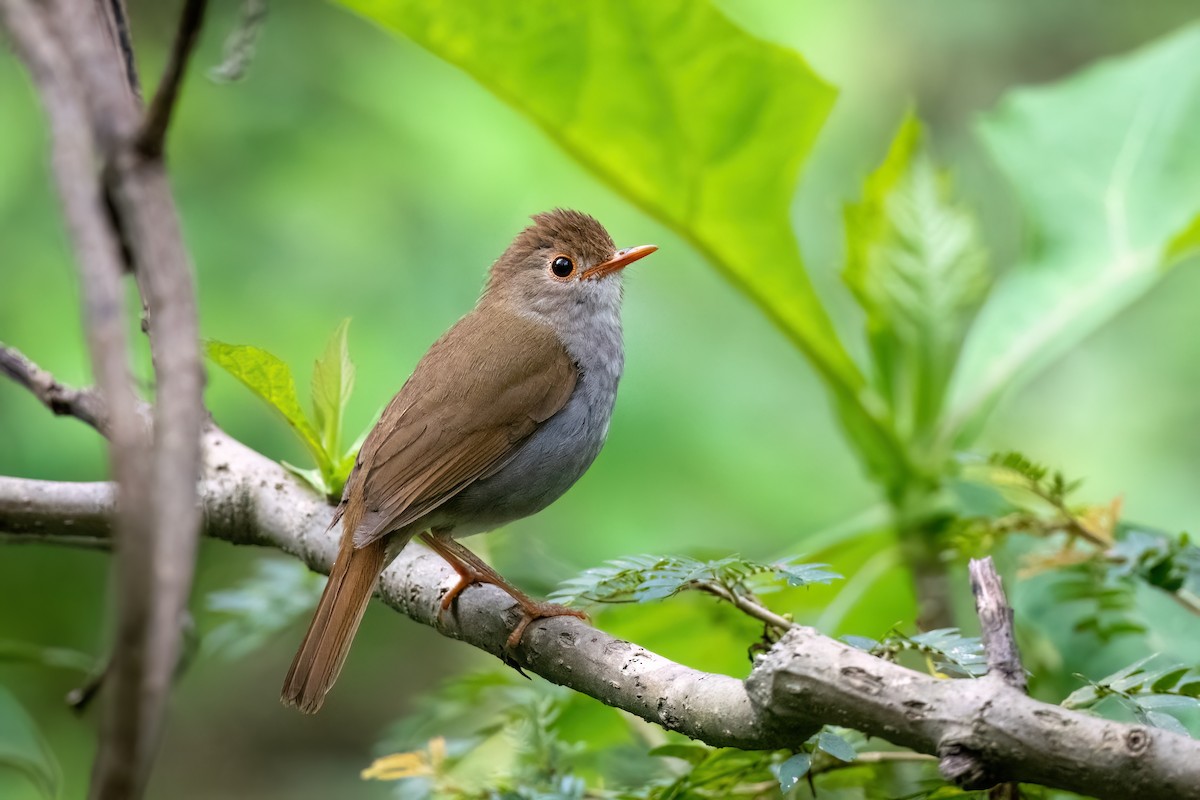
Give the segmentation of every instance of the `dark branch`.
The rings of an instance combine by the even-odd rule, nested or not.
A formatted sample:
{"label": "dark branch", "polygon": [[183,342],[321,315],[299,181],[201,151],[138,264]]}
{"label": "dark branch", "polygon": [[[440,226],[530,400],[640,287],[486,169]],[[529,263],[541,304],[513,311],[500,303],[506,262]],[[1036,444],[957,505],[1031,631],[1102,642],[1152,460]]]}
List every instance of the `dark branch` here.
{"label": "dark branch", "polygon": [[103,402],[93,389],[75,389],[61,384],[50,374],[15,349],[0,343],[0,371],[30,391],[40,402],[57,415],[72,416],[106,435],[107,413]]}
{"label": "dark branch", "polygon": [[124,69],[127,86],[136,99],[141,97],[141,90],[133,47],[127,10],[124,0],[107,0],[108,12],[105,16],[109,31],[114,43],[119,52]]}
{"label": "dark branch", "polygon": [[169,60],[136,140],[135,148],[145,158],[158,160],[162,157],[165,137],[191,54],[198,39],[207,5],[207,0],[185,0],[176,37]]}

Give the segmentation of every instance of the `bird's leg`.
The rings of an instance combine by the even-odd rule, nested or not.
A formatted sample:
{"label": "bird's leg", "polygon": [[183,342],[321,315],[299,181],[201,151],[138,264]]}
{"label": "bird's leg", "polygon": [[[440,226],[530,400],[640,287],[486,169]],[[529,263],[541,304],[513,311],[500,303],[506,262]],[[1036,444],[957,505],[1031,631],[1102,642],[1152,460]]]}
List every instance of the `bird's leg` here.
{"label": "bird's leg", "polygon": [[432,531],[421,535],[421,539],[435,552],[451,565],[459,575],[459,581],[441,600],[441,610],[445,611],[463,590],[474,583],[488,583],[496,586],[511,596],[522,609],[523,617],[507,640],[506,647],[511,650],[519,644],[528,625],[535,620],[557,616],[573,616],[586,621],[588,617],[583,612],[552,603],[536,601],[529,597],[507,581],[478,556],[445,533]]}

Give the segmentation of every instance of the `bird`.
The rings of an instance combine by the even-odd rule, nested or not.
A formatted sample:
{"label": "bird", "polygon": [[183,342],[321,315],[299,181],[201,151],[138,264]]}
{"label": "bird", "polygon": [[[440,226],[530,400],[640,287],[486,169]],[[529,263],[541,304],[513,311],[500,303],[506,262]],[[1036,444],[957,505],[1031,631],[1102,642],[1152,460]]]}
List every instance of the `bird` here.
{"label": "bird", "polygon": [[459,579],[441,600],[441,613],[472,583],[492,583],[514,597],[524,615],[506,642],[510,649],[518,645],[528,625],[538,619],[580,612],[529,598],[456,540],[491,530],[541,511],[567,491],[586,472],[605,442],[624,363],[621,317],[623,268],[658,250],[651,244],[617,250],[607,230],[594,217],[575,210],[556,209],[535,215],[492,266],[476,305],[431,346],[364,440],[329,528],[342,524],[338,552],[312,620],[285,679],[280,701],[305,713],[317,713],[338,676],[381,572],[415,536],[454,567]]}

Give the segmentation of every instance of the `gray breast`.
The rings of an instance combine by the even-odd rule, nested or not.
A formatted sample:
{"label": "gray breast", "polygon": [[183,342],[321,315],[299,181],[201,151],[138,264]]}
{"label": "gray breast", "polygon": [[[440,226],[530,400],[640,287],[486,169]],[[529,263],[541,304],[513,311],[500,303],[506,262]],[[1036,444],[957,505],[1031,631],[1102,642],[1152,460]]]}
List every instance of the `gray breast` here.
{"label": "gray breast", "polygon": [[442,508],[449,521],[453,519],[455,536],[464,536],[489,530],[542,510],[569,489],[587,469],[601,450],[606,436],[616,391],[615,383],[607,386],[584,374],[564,408],[538,429],[506,464],[492,476],[475,482]]}
{"label": "gray breast", "polygon": [[574,391],[565,406],[538,429],[503,467],[489,477],[476,481],[440,509],[428,523],[453,527],[453,536],[466,536],[490,530],[544,509],[569,489],[591,465],[604,444],[623,367],[623,351],[618,304],[605,302],[613,311],[580,315],[585,324],[569,327],[563,342],[581,371]]}

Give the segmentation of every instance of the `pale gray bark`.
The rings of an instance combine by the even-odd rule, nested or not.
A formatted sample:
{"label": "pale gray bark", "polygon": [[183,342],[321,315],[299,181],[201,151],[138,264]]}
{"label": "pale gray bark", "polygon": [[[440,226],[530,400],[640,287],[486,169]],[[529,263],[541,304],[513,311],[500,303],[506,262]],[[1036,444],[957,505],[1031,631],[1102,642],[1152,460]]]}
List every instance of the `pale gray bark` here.
{"label": "pale gray bark", "polygon": [[[521,668],[709,744],[754,749],[794,748],[825,722],[847,726],[918,751],[979,766],[957,776],[963,784],[977,786],[1004,781],[1034,782],[1105,798],[1151,797],[1200,799],[1200,742],[1155,729],[1110,722],[1031,699],[1000,679],[940,680],[872,656],[804,628],[793,628],[754,668],[746,682],[689,668],[564,616],[534,623],[513,658]],[[236,543],[269,546],[295,555],[320,572],[329,569],[336,549],[336,535],[326,530],[332,510],[279,466],[213,428],[205,435],[204,524],[206,534]],[[434,555],[414,543],[385,572],[379,594],[385,603],[418,621],[498,656],[518,616],[510,597],[491,586],[472,586],[461,595],[452,612],[438,618],[439,599],[456,581],[456,574]],[[112,499],[106,484],[62,484],[0,478],[0,531],[46,534],[70,519],[99,536],[97,508]]]}
{"label": "pale gray bark", "polygon": [[[138,95],[122,0],[0,0],[0,22],[29,70],[49,120],[53,172],[79,265],[88,339],[103,404],[84,406],[89,396],[68,397],[42,382],[27,383],[44,401],[99,424],[104,413],[120,513],[113,572],[117,611],[116,640],[107,679],[102,730],[91,789],[93,798],[134,798],[142,796],[153,760],[180,645],[180,621],[190,590],[199,522],[196,484],[199,473],[202,375],[191,270],[161,155],[161,144],[204,5],[203,0],[188,0],[176,53],[148,120]],[[149,330],[156,386],[152,429],[146,425],[131,381],[122,280],[126,266],[133,267],[150,320]],[[37,376],[9,359],[4,370]]]}

